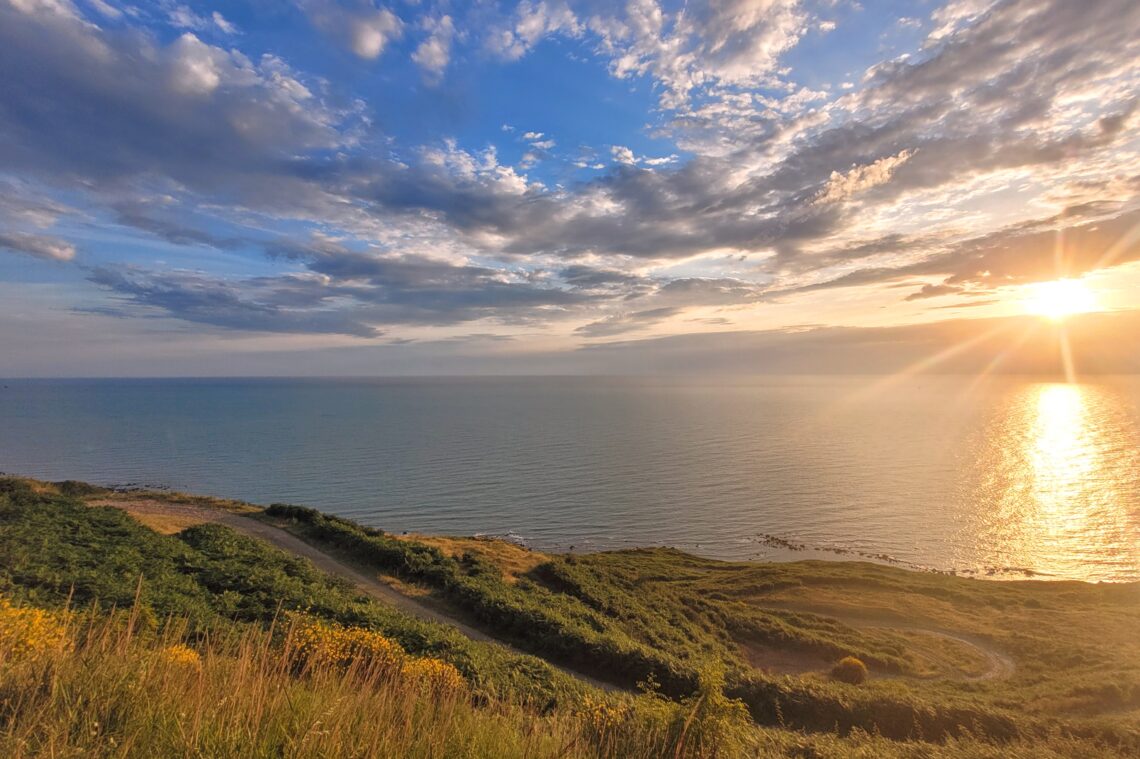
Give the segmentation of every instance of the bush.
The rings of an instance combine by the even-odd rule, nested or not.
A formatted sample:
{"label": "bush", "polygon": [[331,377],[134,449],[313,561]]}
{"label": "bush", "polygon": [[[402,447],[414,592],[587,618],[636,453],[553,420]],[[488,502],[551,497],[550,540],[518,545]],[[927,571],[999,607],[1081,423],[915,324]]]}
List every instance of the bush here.
{"label": "bush", "polygon": [[858,658],[851,656],[847,656],[842,659],[835,665],[831,671],[832,678],[839,681],[854,685],[862,684],[867,679],[868,673],[866,665]]}

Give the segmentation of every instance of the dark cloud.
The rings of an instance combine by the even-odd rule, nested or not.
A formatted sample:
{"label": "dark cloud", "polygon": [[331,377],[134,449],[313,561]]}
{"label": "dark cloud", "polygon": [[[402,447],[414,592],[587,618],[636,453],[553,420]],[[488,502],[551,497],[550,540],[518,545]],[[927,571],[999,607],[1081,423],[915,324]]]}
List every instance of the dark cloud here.
{"label": "dark cloud", "polygon": [[602,320],[586,324],[575,329],[576,334],[586,337],[601,337],[617,335],[651,326],[679,313],[683,309],[672,307],[664,307],[625,314],[612,315]]}
{"label": "dark cloud", "polygon": [[150,309],[188,321],[249,331],[346,334],[362,338],[383,335],[382,327],[397,325],[449,325],[489,318],[512,324],[557,318],[554,312],[589,303],[593,296],[536,283],[524,278],[507,280],[500,270],[410,255],[383,255],[350,249],[330,240],[315,240],[306,244],[282,239],[267,246],[269,255],[301,263],[305,271],[277,276],[225,280],[195,272],[160,272],[131,267],[101,267],[92,272],[89,280],[113,292],[125,305]]}
{"label": "dark cloud", "polygon": [[944,284],[935,285],[933,284],[925,284],[917,291],[907,296],[904,300],[909,301],[914,301],[954,294],[962,292],[962,288],[956,286]]}
{"label": "dark cloud", "polygon": [[319,307],[330,298],[311,283],[284,278],[274,282],[263,281],[245,282],[242,286],[190,272],[173,271],[157,272],[126,268],[113,269],[102,267],[91,271],[89,280],[112,291],[120,301],[130,306],[150,308],[187,321],[235,330],[272,332],[335,333],[374,338],[382,333],[373,327],[358,321],[337,309]]}
{"label": "dark cloud", "polygon": [[[148,233],[177,245],[202,245],[219,249],[234,249],[250,245],[250,240],[235,236],[220,236],[199,228],[188,226],[168,208],[160,207],[156,208],[153,204],[137,200],[116,202],[112,205],[119,223]],[[186,209],[181,209],[179,216],[185,216]]]}

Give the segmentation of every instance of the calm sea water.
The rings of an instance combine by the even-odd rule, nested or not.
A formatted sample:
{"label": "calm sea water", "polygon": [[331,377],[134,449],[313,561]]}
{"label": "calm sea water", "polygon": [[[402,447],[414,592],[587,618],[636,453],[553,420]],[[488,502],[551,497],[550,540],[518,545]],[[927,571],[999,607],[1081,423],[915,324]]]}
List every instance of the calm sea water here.
{"label": "calm sea water", "polygon": [[1052,384],[1013,379],[926,378],[905,380],[798,377],[729,381],[615,379],[7,381],[0,391],[0,470],[36,477],[156,485],[265,503],[278,501],[307,504],[392,531],[508,535],[539,548],[585,550],[664,544],[719,558],[870,557],[909,565],[993,576],[1042,576],[1102,580],[1140,579],[1140,378],[1117,378],[1089,384]]}

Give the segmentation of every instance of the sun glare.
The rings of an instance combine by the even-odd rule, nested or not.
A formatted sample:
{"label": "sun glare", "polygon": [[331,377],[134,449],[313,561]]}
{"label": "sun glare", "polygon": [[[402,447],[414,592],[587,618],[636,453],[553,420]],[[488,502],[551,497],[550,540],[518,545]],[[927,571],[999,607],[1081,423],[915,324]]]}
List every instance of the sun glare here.
{"label": "sun glare", "polygon": [[1026,287],[1022,303],[1026,312],[1055,321],[1061,321],[1071,315],[1097,310],[1098,306],[1096,296],[1087,285],[1077,280],[1067,279],[1037,283]]}

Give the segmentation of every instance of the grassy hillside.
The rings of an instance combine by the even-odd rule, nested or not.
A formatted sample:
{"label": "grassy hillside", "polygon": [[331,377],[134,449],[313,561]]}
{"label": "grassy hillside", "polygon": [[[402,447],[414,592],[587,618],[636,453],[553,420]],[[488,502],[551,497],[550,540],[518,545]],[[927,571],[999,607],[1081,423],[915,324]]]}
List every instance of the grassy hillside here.
{"label": "grassy hillside", "polygon": [[[1140,746],[1140,586],[1067,583],[993,583],[851,563],[739,564],[710,561],[663,549],[551,557],[497,542],[458,538],[400,538],[301,508],[275,506],[256,517],[272,521],[529,651],[629,688],[629,693],[604,694],[534,658],[466,638],[451,628],[414,619],[366,597],[301,560],[217,524],[141,524],[118,509],[85,505],[94,492],[84,486],[0,479],[0,755],[427,756],[822,756],[834,757],[1132,756]],[[852,654],[868,664],[871,678],[860,686],[837,682],[827,674],[838,659]],[[338,642],[335,657],[298,656],[302,628]],[[425,687],[423,669],[455,672],[449,688]],[[241,510],[242,504],[194,499],[195,504]],[[639,682],[654,692],[637,696]]]}
{"label": "grassy hillside", "polygon": [[[682,697],[695,690],[699,670],[711,661],[727,668],[728,693],[745,701],[757,722],[817,731],[860,729],[892,737],[940,739],[969,731],[1000,739],[1058,729],[1134,741],[1140,698],[1140,586],[1029,582],[987,582],[863,563],[805,562],[782,564],[729,563],[703,559],[665,548],[549,557],[521,574],[501,570],[496,552],[482,549],[479,541],[453,539],[436,545],[395,537],[302,507],[271,506],[263,516],[372,569],[417,584],[482,627],[535,653],[627,687],[652,679],[667,696]],[[869,665],[873,679],[857,689],[826,677],[833,662],[852,655]],[[1096,636],[1084,634],[1089,624],[1096,624]]]}

